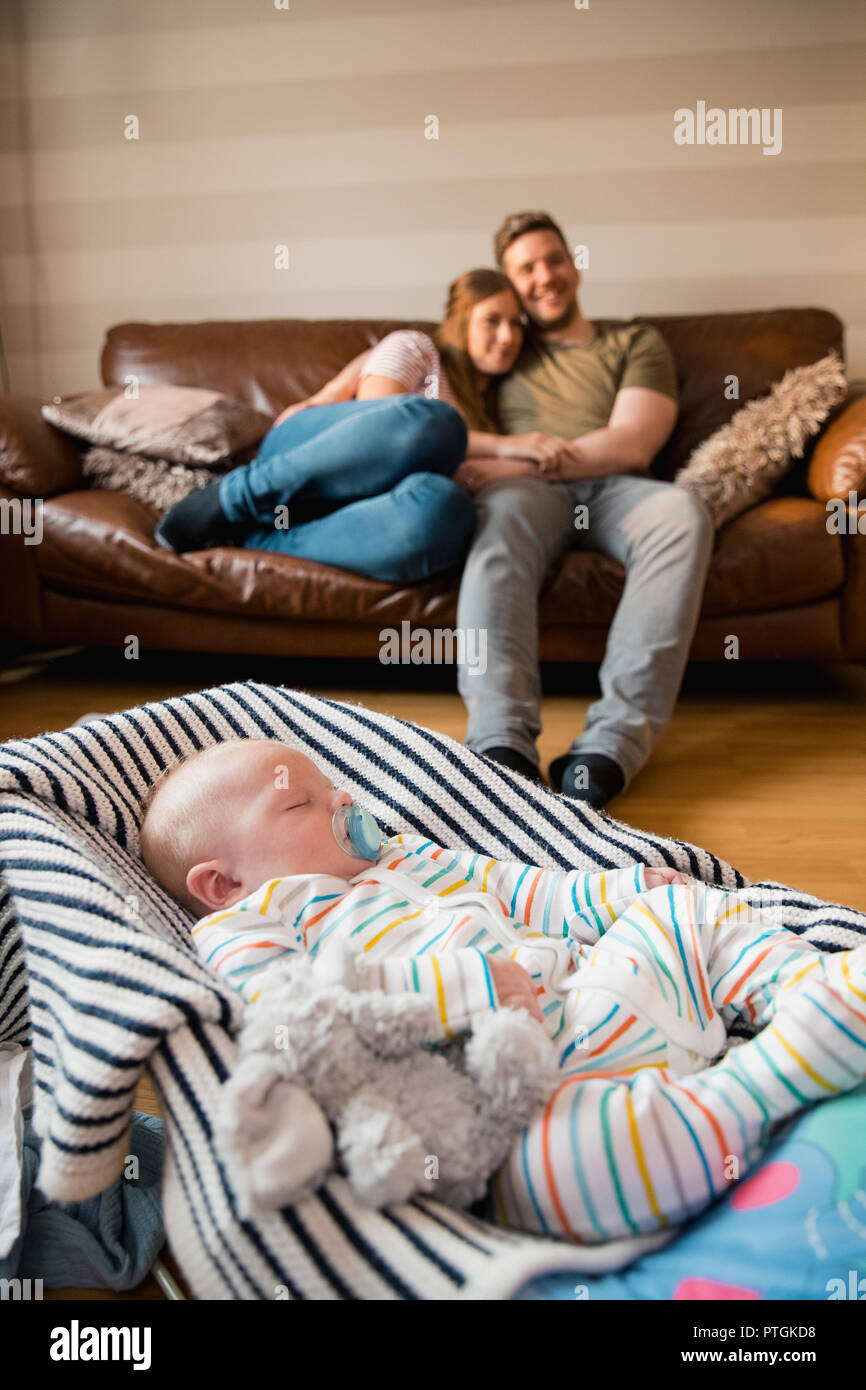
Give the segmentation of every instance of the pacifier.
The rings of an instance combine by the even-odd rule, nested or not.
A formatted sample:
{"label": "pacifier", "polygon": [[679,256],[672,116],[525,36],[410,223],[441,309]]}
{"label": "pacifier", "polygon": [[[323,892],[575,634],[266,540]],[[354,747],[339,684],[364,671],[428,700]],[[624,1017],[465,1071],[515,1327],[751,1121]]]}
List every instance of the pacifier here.
{"label": "pacifier", "polygon": [[332,830],[337,844],[350,856],[368,860],[378,860],[381,851],[382,837],[380,827],[372,814],[354,803],[338,808],[332,819]]}

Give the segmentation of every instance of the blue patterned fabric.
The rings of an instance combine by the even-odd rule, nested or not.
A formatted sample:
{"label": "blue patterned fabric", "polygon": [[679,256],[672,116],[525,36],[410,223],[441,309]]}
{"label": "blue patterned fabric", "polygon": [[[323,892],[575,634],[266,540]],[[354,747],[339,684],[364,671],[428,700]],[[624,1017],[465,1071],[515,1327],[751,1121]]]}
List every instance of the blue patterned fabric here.
{"label": "blue patterned fabric", "polygon": [[687,1227],[670,1246],[638,1259],[623,1271],[596,1277],[577,1269],[533,1279],[514,1296],[521,1301],[687,1300],[692,1301],[842,1301],[866,1299],[866,1083],[855,1090],[804,1111],[772,1141],[760,1163],[732,1192]]}

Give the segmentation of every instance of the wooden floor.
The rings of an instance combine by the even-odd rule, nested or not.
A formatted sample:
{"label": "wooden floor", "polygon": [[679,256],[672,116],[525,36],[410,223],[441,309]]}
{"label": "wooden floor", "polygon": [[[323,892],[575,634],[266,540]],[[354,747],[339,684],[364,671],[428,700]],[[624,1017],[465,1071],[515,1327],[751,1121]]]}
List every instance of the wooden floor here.
{"label": "wooden floor", "polygon": [[[647,831],[697,843],[731,862],[751,879],[773,879],[827,899],[866,910],[866,667],[849,665],[748,665],[730,662],[689,668],[675,713],[653,757],[626,792],[606,807],[611,816]],[[92,652],[69,656],[22,680],[0,685],[0,740],[62,729],[87,712],[107,713],[228,681],[252,679],[292,686],[399,716],[462,740],[465,728],[464,708],[453,687],[453,671],[441,668],[384,668],[375,663],[305,662],[152,656],[131,664],[116,653]],[[544,730],[539,743],[544,768],[581,730],[586,709],[597,693],[595,667],[545,668]],[[147,1080],[137,1095],[137,1108],[158,1114],[156,1099]],[[162,1297],[152,1278],[126,1298]],[[53,1297],[118,1297],[79,1290],[63,1290]],[[9,666],[0,682],[14,674]]]}
{"label": "wooden floor", "polygon": [[[606,807],[612,816],[642,829],[698,843],[733,863],[750,878],[773,878],[820,896],[866,909],[866,665],[751,665],[722,662],[689,667],[677,708],[654,755],[626,792]],[[91,652],[61,660],[21,683],[0,684],[0,740],[64,728],[87,711],[111,712],[228,681],[253,679],[291,686],[387,712],[462,739],[466,717],[449,668],[385,667],[372,663],[155,656],[128,663],[118,653]],[[545,667],[544,729],[539,744],[543,767],[571,743],[597,690],[595,667]]]}

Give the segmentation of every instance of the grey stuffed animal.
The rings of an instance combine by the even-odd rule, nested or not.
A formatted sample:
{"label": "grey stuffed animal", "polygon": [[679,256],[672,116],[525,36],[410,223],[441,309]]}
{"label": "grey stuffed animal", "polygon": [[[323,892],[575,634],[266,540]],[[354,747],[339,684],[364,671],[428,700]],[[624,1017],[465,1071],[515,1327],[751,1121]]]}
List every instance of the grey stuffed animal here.
{"label": "grey stuffed animal", "polygon": [[434,1002],[422,997],[352,989],[358,978],[351,954],[344,947],[313,965],[307,957],[269,967],[258,1001],[248,1009],[239,1038],[238,1062],[222,1089],[216,1125],[243,1215],[276,1209],[310,1195],[336,1166],[342,1168],[359,1200],[374,1206],[404,1201],[416,1193],[430,1194],[453,1206],[466,1206],[484,1195],[487,1180],[504,1161],[515,1138],[554,1091],[558,1080],[556,1051],[541,1025],[525,1012],[506,1008],[481,1016],[470,1037],[433,1050],[428,1040],[441,1036]]}

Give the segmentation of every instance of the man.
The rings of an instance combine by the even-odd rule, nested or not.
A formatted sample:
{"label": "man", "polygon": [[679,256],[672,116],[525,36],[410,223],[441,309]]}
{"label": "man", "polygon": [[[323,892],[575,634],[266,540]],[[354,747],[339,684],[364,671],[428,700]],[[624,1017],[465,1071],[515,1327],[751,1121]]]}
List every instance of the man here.
{"label": "man", "polygon": [[[671,352],[656,329],[586,320],[576,299],[581,280],[560,227],[543,211],[509,215],[493,239],[496,259],[511,281],[532,327],[518,362],[499,388],[499,414],[505,434],[545,434],[544,464],[525,463],[524,476],[502,476],[502,459],[473,457],[464,464],[464,480],[475,494],[479,520],[463,573],[458,606],[458,628],[486,632],[487,671],[460,665],[457,684],[468,711],[467,746],[535,780],[541,780],[536,743],[540,730],[541,690],[538,654],[538,594],[548,568],[574,545],[608,554],[624,565],[626,580],[599,672],[601,696],[588,710],[583,733],[549,766],[551,784],[564,794],[600,808],[627,787],[656,745],[675,705],[699,612],[715,532],[707,512],[693,494],[650,477],[649,466],[672,432],[677,413],[677,381]],[[280,419],[310,405],[351,398],[366,354],[361,354],[313,397],[288,409]]]}
{"label": "man", "polygon": [[[461,666],[457,681],[469,715],[466,745],[511,768],[540,780],[535,742],[541,727],[537,597],[547,570],[572,544],[605,553],[625,566],[626,579],[599,672],[601,696],[588,710],[583,733],[549,767],[553,787],[599,808],[627,787],[658,742],[675,704],[698,616],[715,533],[708,515],[694,495],[648,476],[650,463],[671,434],[677,414],[676,374],[670,350],[656,329],[586,320],[575,296],[581,280],[560,228],[548,214],[528,212],[508,216],[493,240],[496,258],[514,286],[533,329],[515,369],[499,389],[499,411],[505,434],[545,431],[571,442],[557,473],[496,480],[493,468],[476,496],[479,520],[461,582],[457,626],[487,632],[487,669],[483,675]],[[578,514],[588,525],[576,530]]]}

